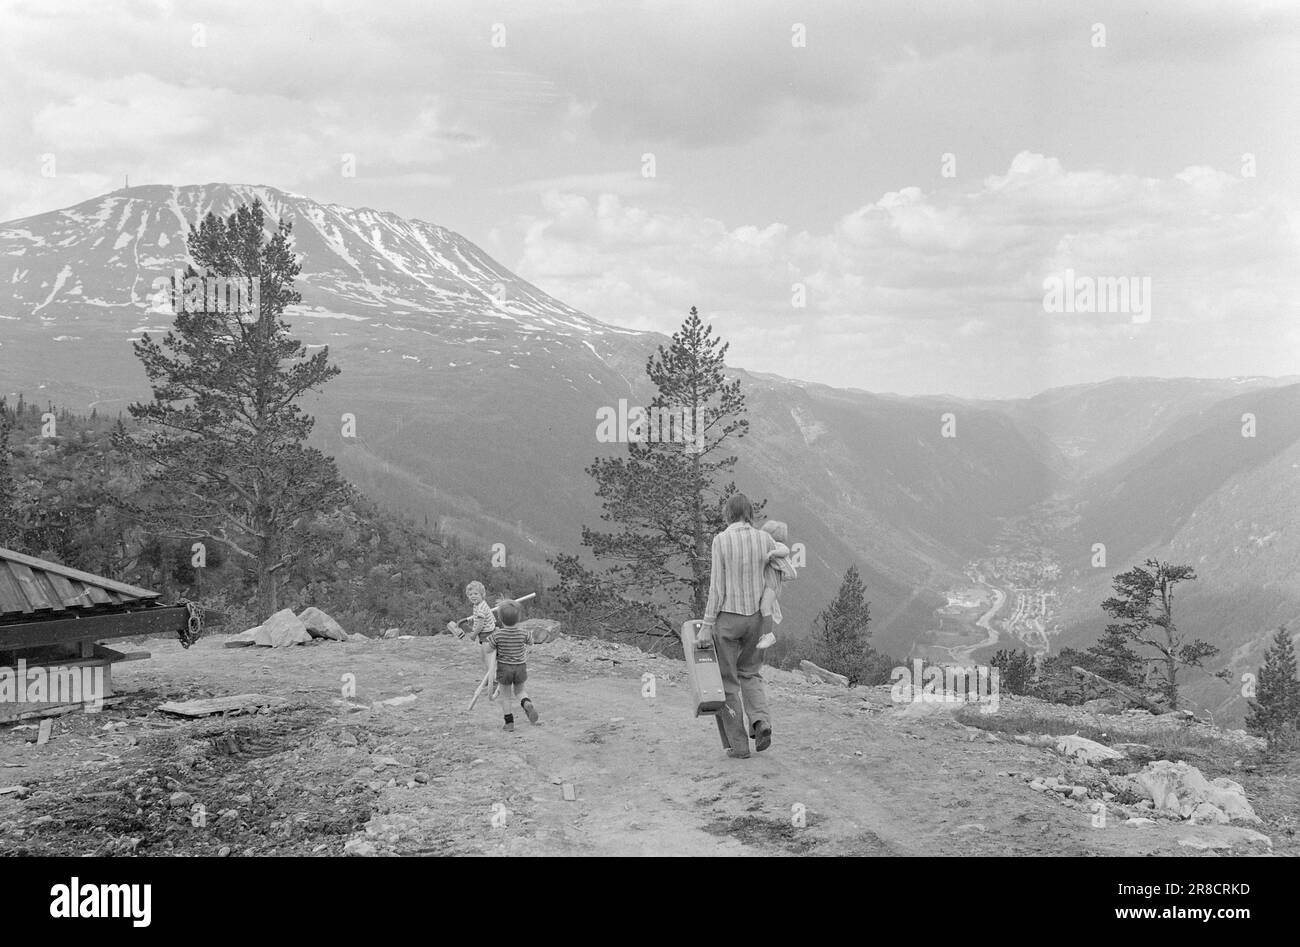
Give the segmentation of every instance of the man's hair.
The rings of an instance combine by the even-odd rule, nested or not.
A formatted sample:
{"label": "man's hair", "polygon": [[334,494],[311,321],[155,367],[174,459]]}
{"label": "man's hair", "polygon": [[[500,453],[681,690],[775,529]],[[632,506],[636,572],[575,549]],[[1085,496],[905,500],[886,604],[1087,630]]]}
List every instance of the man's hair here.
{"label": "man's hair", "polygon": [[472,591],[478,591],[480,595],[485,596],[486,592],[485,588],[482,582],[476,580],[471,582],[466,586],[465,590],[466,596]]}
{"label": "man's hair", "polygon": [[519,606],[513,601],[507,600],[499,605],[498,611],[498,615],[502,624],[507,627],[514,626],[519,618]]}
{"label": "man's hair", "polygon": [[741,520],[752,524],[753,510],[751,502],[746,495],[738,492],[729,497],[725,506],[725,516],[729,525]]}

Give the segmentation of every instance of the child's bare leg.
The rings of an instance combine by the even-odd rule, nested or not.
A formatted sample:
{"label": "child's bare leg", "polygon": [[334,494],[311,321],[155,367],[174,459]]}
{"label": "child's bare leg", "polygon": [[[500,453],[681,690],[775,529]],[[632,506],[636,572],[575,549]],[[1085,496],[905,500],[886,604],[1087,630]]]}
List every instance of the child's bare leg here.
{"label": "child's bare leg", "polygon": [[480,646],[484,662],[485,673],[489,676],[490,699],[495,700],[497,698],[500,685],[496,683],[496,651],[484,642]]}
{"label": "child's bare leg", "polygon": [[756,646],[758,650],[765,650],[775,643],[776,639],[774,631],[774,623],[772,614],[763,615],[761,620],[760,637]]}
{"label": "child's bare leg", "polygon": [[516,684],[514,690],[516,700],[532,724],[536,724],[538,720],[538,714],[529,697],[523,684]]}

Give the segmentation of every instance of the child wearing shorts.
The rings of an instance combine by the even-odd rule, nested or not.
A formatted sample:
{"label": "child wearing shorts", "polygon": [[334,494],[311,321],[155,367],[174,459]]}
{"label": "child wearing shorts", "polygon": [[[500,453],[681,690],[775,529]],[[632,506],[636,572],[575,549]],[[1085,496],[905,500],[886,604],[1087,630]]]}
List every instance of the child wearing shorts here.
{"label": "child wearing shorts", "polygon": [[518,699],[520,706],[531,724],[538,724],[538,714],[524,687],[527,678],[526,655],[529,642],[528,633],[516,627],[520,612],[519,606],[513,602],[507,601],[498,607],[501,623],[486,639],[486,646],[494,653],[496,672],[495,679],[498,686],[504,721],[503,730],[514,732],[514,720],[512,710],[512,700]]}

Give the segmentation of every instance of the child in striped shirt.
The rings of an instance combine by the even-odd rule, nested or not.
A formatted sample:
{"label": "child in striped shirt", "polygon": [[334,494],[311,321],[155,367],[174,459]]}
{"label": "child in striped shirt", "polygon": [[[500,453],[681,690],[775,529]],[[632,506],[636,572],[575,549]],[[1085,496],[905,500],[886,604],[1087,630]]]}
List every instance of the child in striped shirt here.
{"label": "child in striped shirt", "polygon": [[[469,620],[470,626],[468,633],[474,642],[479,645],[484,664],[486,674],[492,678],[496,677],[495,655],[487,645],[487,639],[497,626],[493,611],[486,603],[486,590],[484,584],[476,580],[469,583],[465,588],[466,595],[472,607],[472,615]],[[448,623],[448,630],[458,638],[462,637],[467,633],[454,621]],[[490,699],[496,699],[497,689],[495,685]]]}
{"label": "child in striped shirt", "polygon": [[526,658],[529,641],[528,633],[516,627],[520,612],[518,604],[507,600],[498,607],[502,625],[489,634],[486,644],[495,654],[496,676],[504,719],[504,731],[514,732],[514,719],[511,710],[511,700],[517,698],[531,725],[538,723],[538,714],[524,688],[527,677]]}

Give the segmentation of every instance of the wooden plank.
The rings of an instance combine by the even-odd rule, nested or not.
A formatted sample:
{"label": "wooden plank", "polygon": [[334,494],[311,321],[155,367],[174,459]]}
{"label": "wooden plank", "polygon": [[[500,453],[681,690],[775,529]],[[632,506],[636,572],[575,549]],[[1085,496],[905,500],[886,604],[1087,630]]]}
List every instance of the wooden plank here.
{"label": "wooden plank", "polygon": [[0,548],[0,559],[7,559],[14,563],[22,564],[49,572],[57,573],[68,578],[79,580],[87,584],[122,593],[132,598],[152,599],[159,597],[160,593],[116,581],[22,554],[12,550]]}
{"label": "wooden plank", "polygon": [[[17,580],[22,592],[35,611],[49,611],[54,609],[54,604],[47,596],[38,583],[30,567],[25,564],[16,562],[9,562],[11,572]],[[63,609],[61,603],[58,608]]]}
{"label": "wooden plank", "polygon": [[44,745],[49,741],[52,730],[52,726],[53,720],[48,717],[42,719],[38,729],[37,745]]}
{"label": "wooden plank", "polygon": [[0,615],[21,613],[30,614],[33,610],[22,591],[15,576],[11,572],[8,562],[0,559]]}
{"label": "wooden plank", "polygon": [[100,644],[93,644],[93,657],[106,660],[112,663],[119,663],[150,659],[152,654],[147,651],[120,652]]}
{"label": "wooden plank", "polygon": [[570,783],[562,783],[562,793],[565,801],[576,801],[576,791],[574,786]]}
{"label": "wooden plank", "polygon": [[85,584],[84,589],[93,604],[110,604],[114,601],[102,588],[89,584]]}
{"label": "wooden plank", "polygon": [[188,717],[202,717],[221,713],[250,712],[264,706],[272,706],[286,702],[284,698],[255,694],[244,694],[217,698],[165,703],[156,708],[161,712]]}
{"label": "wooden plank", "polygon": [[[15,719],[23,720],[63,716],[84,709],[89,702],[82,703],[63,704],[37,711],[32,711],[21,714]],[[110,706],[126,700],[125,696],[104,698],[101,702],[101,706]]]}
{"label": "wooden plank", "polygon": [[62,597],[54,587],[49,574],[45,572],[33,570],[33,575],[39,588],[51,605],[53,611],[64,611],[67,607],[63,602]]}
{"label": "wooden plank", "polygon": [[12,650],[43,645],[180,632],[188,626],[188,610],[182,606],[159,606],[155,607],[141,607],[133,611],[98,615],[91,614],[75,617],[29,621],[0,625],[0,649]]}
{"label": "wooden plank", "polygon": [[54,591],[64,605],[68,607],[85,607],[91,604],[90,597],[84,593],[84,586],[76,586],[67,578],[56,573],[47,573],[46,577]]}

